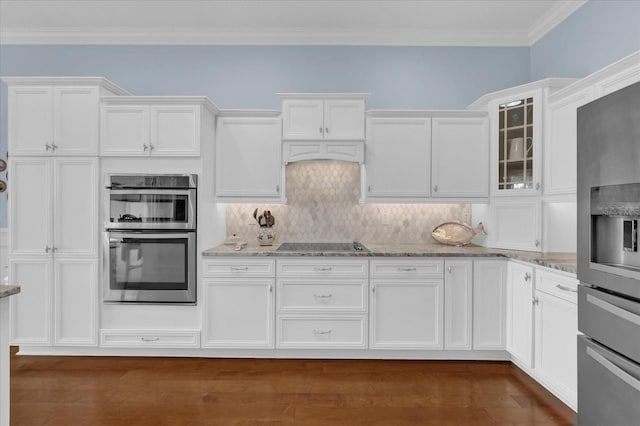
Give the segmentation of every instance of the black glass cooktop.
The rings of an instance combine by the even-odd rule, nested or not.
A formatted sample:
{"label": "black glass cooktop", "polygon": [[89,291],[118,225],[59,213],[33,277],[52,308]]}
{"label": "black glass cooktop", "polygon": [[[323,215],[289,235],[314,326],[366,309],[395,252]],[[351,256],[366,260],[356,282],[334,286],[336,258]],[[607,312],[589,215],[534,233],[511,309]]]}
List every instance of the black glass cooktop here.
{"label": "black glass cooktop", "polygon": [[278,247],[277,251],[306,251],[329,252],[370,252],[365,246],[358,242],[339,243],[333,242],[285,242]]}

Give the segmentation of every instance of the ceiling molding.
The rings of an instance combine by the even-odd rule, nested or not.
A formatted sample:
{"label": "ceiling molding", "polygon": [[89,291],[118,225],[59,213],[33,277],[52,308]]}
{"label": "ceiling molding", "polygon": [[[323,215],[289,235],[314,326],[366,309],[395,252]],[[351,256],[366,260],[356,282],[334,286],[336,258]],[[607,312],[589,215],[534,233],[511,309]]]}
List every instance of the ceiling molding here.
{"label": "ceiling molding", "polygon": [[222,30],[218,31],[200,31],[158,28],[141,31],[128,28],[116,28],[91,30],[67,28],[63,29],[46,29],[13,31],[9,30],[0,31],[0,43],[7,45],[12,44],[78,44],[149,45],[347,45],[412,46],[484,46],[493,47],[518,46],[525,47],[529,46],[529,34],[521,31],[453,31],[372,29],[353,31],[346,31],[342,29],[329,29],[315,32],[304,29],[290,29],[281,31],[253,29],[249,31]]}
{"label": "ceiling molding", "polygon": [[557,3],[551,10],[532,25],[529,32],[528,41],[528,45],[532,46],[541,39],[563,21],[585,4],[586,4],[588,0],[568,0]]}

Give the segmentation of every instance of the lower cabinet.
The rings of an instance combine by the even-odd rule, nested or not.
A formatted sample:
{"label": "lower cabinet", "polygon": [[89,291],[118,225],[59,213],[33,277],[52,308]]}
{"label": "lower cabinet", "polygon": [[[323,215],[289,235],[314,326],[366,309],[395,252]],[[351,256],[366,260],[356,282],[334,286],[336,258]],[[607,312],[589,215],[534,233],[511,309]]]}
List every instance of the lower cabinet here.
{"label": "lower cabinet", "polygon": [[507,339],[506,343],[508,352],[526,367],[533,368],[533,280],[534,268],[523,264],[518,263],[511,261],[508,266],[507,293]]}
{"label": "lower cabinet", "polygon": [[367,296],[368,284],[368,261],[363,259],[341,258],[321,259],[298,258],[300,259],[278,259],[277,264],[277,332],[276,348],[303,349],[312,348],[335,349],[367,349],[368,300]]}
{"label": "lower cabinet", "polygon": [[506,346],[505,338],[506,324],[506,295],[507,273],[507,261],[501,260],[475,260],[473,264],[473,350],[504,350]]}
{"label": "lower cabinet", "polygon": [[21,296],[11,298],[11,342],[16,345],[59,346],[97,346],[97,308],[96,304],[97,274],[97,261],[93,259],[28,259],[10,259],[9,265],[12,282],[21,283]]}
{"label": "lower cabinet", "polygon": [[372,272],[371,285],[370,348],[381,349],[443,349],[444,319],[444,286],[442,270],[443,261],[403,260],[373,260],[371,268]]}
{"label": "lower cabinet", "polygon": [[536,273],[536,286],[534,303],[535,331],[534,345],[535,349],[535,371],[544,384],[551,388],[575,409],[577,397],[577,284],[577,279],[538,269]]}
{"label": "lower cabinet", "polygon": [[269,349],[274,347],[275,260],[230,258],[206,259],[203,263],[203,301],[205,308],[203,312],[203,328],[202,347],[213,348],[246,348]]}

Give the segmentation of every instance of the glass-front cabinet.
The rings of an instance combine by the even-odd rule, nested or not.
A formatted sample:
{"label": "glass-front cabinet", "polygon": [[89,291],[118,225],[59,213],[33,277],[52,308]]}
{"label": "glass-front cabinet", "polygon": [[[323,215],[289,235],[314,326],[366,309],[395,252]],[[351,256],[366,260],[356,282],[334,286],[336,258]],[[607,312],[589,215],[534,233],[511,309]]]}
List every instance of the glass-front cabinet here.
{"label": "glass-front cabinet", "polygon": [[498,178],[497,187],[498,191],[531,189],[538,190],[540,185],[535,178],[534,166],[538,159],[534,155],[534,147],[537,143],[534,127],[535,120],[534,109],[534,97],[525,97],[523,98],[498,104],[498,124],[497,145],[498,153],[497,174]]}

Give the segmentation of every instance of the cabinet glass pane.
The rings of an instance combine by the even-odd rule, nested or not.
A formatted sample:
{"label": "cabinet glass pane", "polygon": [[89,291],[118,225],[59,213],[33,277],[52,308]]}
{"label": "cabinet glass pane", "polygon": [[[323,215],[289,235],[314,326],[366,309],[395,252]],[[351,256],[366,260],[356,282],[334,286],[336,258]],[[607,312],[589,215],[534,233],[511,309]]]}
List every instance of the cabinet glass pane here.
{"label": "cabinet glass pane", "polygon": [[533,189],[533,167],[534,163],[533,152],[534,139],[533,126],[533,98],[524,98],[499,105],[498,157],[498,190],[507,190]]}

